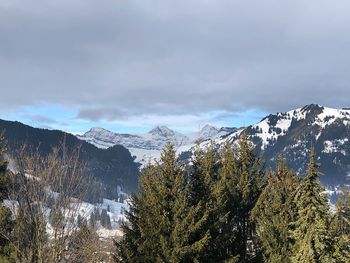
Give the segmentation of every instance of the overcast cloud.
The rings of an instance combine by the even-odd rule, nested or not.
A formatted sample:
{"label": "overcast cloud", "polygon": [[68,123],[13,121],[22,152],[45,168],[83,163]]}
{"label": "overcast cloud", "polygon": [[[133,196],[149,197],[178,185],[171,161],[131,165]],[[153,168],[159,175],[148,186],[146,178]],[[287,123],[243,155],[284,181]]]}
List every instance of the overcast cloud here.
{"label": "overcast cloud", "polygon": [[[317,103],[334,107],[350,106],[350,2],[346,0],[295,0],[291,1],[249,0],[240,1],[226,0],[70,0],[1,0],[0,5],[0,69],[1,111],[18,109],[23,106],[33,106],[52,103],[76,110],[76,118],[91,120],[125,121],[136,120],[141,114],[145,120],[165,116],[173,116],[180,124],[182,116],[207,116],[211,112],[221,112],[225,115],[233,115],[249,110],[268,112],[284,111],[311,103]],[[222,119],[220,114],[212,115]]]}

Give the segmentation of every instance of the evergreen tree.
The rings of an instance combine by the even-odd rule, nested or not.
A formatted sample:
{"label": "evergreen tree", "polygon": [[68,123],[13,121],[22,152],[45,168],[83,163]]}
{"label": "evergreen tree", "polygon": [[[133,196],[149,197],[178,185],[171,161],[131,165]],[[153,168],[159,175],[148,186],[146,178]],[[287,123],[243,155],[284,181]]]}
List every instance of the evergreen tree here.
{"label": "evergreen tree", "polygon": [[143,169],[139,183],[140,186],[139,195],[132,195],[130,204],[131,204],[129,212],[125,212],[128,222],[123,223],[122,227],[124,234],[123,238],[120,242],[116,242],[118,255],[117,261],[126,262],[135,262],[139,263],[144,262],[155,262],[156,258],[156,255],[160,253],[160,245],[158,225],[158,211],[156,211],[159,195],[156,186],[158,183],[158,178],[155,165],[149,164]]}
{"label": "evergreen tree", "polygon": [[202,233],[200,230],[205,222],[207,216],[204,212],[200,203],[193,206],[189,204],[187,183],[183,168],[177,160],[175,151],[173,145],[168,145],[162,153],[160,163],[153,166],[149,165],[144,171],[140,179],[140,183],[141,189],[139,197],[134,196],[132,202],[131,210],[128,216],[130,226],[124,225],[125,237],[118,245],[119,254],[122,262],[198,262],[206,247],[209,240],[209,233]]}
{"label": "evergreen tree", "polygon": [[95,214],[95,211],[91,212],[89,220],[89,226],[91,229],[95,229],[96,227],[97,222]]}
{"label": "evergreen tree", "polygon": [[332,221],[332,231],[333,229],[335,235],[338,236],[345,234],[346,235],[350,235],[350,193],[347,187],[343,187],[340,194],[339,195],[336,207],[336,212]]}
{"label": "evergreen tree", "polygon": [[329,226],[330,222],[329,213],[329,208],[327,202],[327,197],[321,192],[324,190],[319,181],[319,173],[318,171],[319,165],[315,160],[315,154],[313,149],[311,149],[307,174],[297,189],[294,200],[297,211],[297,216],[293,226],[292,236],[295,242],[291,258],[291,262],[300,263],[313,263],[320,262],[324,263],[333,262],[337,262],[333,256],[333,248],[332,239],[330,236]]}
{"label": "evergreen tree", "polygon": [[270,172],[268,182],[260,196],[254,208],[252,216],[256,223],[259,246],[263,253],[264,258],[264,262],[277,263],[283,262],[288,263],[291,255],[292,241],[290,237],[291,226],[288,223],[293,221],[296,215],[293,202],[295,189],[296,189],[299,182],[299,179],[297,175],[286,168],[284,161],[280,159],[278,163],[277,172]]}
{"label": "evergreen tree", "polygon": [[336,208],[336,212],[333,218],[331,227],[332,231],[332,236],[335,241],[335,251],[334,255],[338,262],[348,262],[350,258],[350,194],[348,188],[344,187],[341,194],[339,196]]}
{"label": "evergreen tree", "polygon": [[112,229],[111,220],[110,216],[107,214],[106,221],[106,228],[108,229]]}
{"label": "evergreen tree", "polygon": [[[191,230],[192,240],[200,237],[205,237],[206,247],[205,252],[204,250],[195,257],[200,262],[209,262],[218,261],[219,256],[218,247],[218,237],[219,233],[215,224],[217,204],[213,191],[217,183],[218,173],[218,165],[217,154],[214,143],[211,141],[207,148],[201,150],[198,144],[194,156],[192,159],[192,165],[188,167],[187,180],[187,185],[186,189],[188,193],[181,196],[186,199],[179,203],[184,205],[183,209],[191,210],[197,213],[193,215],[193,219],[197,226],[195,230]],[[190,258],[189,260],[185,262],[191,262]],[[182,231],[186,231],[185,227]],[[194,229],[191,226],[190,229]]]}
{"label": "evergreen tree", "polygon": [[107,217],[108,215],[106,210],[104,209],[101,210],[100,218],[100,222],[102,227],[106,227],[107,223]]}
{"label": "evergreen tree", "polygon": [[212,230],[213,240],[210,245],[212,248],[213,259],[217,262],[237,262],[238,260],[239,249],[237,249],[237,225],[236,226],[237,218],[237,209],[239,200],[238,195],[237,186],[238,182],[236,156],[231,142],[227,141],[226,142],[221,152],[219,163],[218,175],[212,191],[213,200],[215,201],[215,207],[213,220],[212,224],[214,229]]}
{"label": "evergreen tree", "polygon": [[106,228],[111,229],[111,223],[110,216],[108,214],[106,209],[102,209],[100,217],[101,223],[102,226]]}
{"label": "evergreen tree", "polygon": [[260,159],[254,154],[254,150],[247,137],[245,132],[239,140],[239,147],[235,148],[231,142],[227,141],[221,153],[220,159],[218,159],[217,150],[212,142],[205,150],[196,149],[195,157],[192,161],[191,173],[189,173],[190,197],[192,204],[203,203],[208,216],[202,233],[209,229],[210,237],[210,241],[204,257],[201,262],[225,262],[223,261],[235,262],[239,261],[244,262],[259,258],[254,254],[256,249],[252,246],[248,249],[248,245],[252,244],[255,233],[255,227],[250,218],[252,210],[259,195],[263,188],[265,178]]}
{"label": "evergreen tree", "polygon": [[189,195],[189,202],[194,205],[202,201],[209,203],[211,196],[212,189],[214,182],[214,177],[215,153],[215,149],[212,143],[208,148],[203,151],[200,148],[198,144],[194,154],[194,158],[192,158],[192,166],[188,167],[189,173],[188,172]]}
{"label": "evergreen tree", "polygon": [[254,260],[258,260],[259,255],[255,253],[257,252],[255,237],[256,235],[254,222],[251,218],[252,211],[266,183],[266,178],[261,159],[255,154],[254,148],[248,138],[246,131],[244,131],[241,136],[238,142],[238,156],[236,162],[236,179],[238,183],[236,189],[238,196],[238,206],[235,210],[236,216],[236,227],[237,233],[236,246],[239,252],[239,257],[241,262],[245,262]]}
{"label": "evergreen tree", "polygon": [[[119,242],[115,242],[116,247],[117,251],[115,258],[117,262],[133,262],[137,263],[146,262],[152,262],[152,253],[150,246],[147,247],[147,240],[150,240],[152,236],[145,236],[145,229],[142,229],[141,222],[145,220],[144,218],[144,207],[142,203],[143,199],[135,195],[132,195],[131,202],[130,211],[125,214],[129,222],[122,223],[122,229],[124,234],[123,239]],[[144,171],[143,176],[145,175],[146,168]]]}
{"label": "evergreen tree", "polygon": [[92,229],[96,229],[98,221],[101,223],[101,215],[99,209],[96,207],[94,207],[94,208],[90,215],[89,223],[89,227]]}

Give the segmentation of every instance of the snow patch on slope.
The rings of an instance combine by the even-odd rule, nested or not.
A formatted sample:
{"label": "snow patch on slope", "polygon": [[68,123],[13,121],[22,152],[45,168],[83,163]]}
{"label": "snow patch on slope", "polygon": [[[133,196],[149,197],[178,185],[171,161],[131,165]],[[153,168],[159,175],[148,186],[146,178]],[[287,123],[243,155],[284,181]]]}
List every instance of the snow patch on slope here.
{"label": "snow patch on slope", "polygon": [[339,139],[333,140],[332,141],[328,140],[324,141],[324,150],[322,150],[322,152],[330,154],[330,153],[339,152],[345,156],[346,154],[347,153],[343,150],[341,150],[339,151],[340,146],[344,145],[345,143],[349,141],[348,137],[343,139]]}
{"label": "snow patch on slope", "polygon": [[[278,113],[274,116],[271,115],[265,118],[259,123],[252,126],[253,129],[257,130],[256,136],[262,140],[262,144],[261,148],[264,149],[268,146],[270,142],[274,142],[281,136],[285,135],[289,129],[291,125],[293,119],[299,120],[300,119],[305,118],[305,114],[300,109],[295,110],[284,113]],[[272,123],[271,117],[272,119],[273,117],[277,119],[276,123]]]}
{"label": "snow patch on slope", "polygon": [[330,125],[336,121],[338,119],[344,119],[343,121],[346,126],[350,120],[350,110],[338,109],[336,109],[324,107],[322,113],[317,116],[315,123],[316,124],[323,128],[324,128],[328,125]]}

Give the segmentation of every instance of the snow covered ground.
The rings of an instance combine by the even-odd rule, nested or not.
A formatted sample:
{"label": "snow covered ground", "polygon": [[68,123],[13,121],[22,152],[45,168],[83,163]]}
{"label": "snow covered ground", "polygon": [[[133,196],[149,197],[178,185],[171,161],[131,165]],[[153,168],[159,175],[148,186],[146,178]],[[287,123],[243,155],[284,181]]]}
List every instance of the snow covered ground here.
{"label": "snow covered ground", "polygon": [[[73,224],[73,228],[77,228],[78,215],[79,216],[88,222],[89,222],[92,212],[98,209],[100,214],[103,209],[106,209],[109,216],[111,220],[111,229],[107,229],[103,227],[98,223],[96,231],[100,238],[106,238],[113,237],[122,236],[123,234],[120,229],[120,223],[127,221],[125,212],[129,210],[128,198],[122,203],[118,202],[114,200],[104,199],[102,203],[94,204],[89,203],[85,202],[81,202],[73,199],[70,205],[70,209],[65,209],[64,212],[66,217],[74,217],[72,221],[74,225]],[[13,215],[16,215],[18,207],[18,203],[10,200],[5,200],[4,205],[9,208],[10,208]],[[47,222],[47,232],[49,235],[53,233],[53,229],[49,222],[50,208],[44,208],[44,216]],[[58,197],[59,194],[53,192],[49,194],[52,196]]]}

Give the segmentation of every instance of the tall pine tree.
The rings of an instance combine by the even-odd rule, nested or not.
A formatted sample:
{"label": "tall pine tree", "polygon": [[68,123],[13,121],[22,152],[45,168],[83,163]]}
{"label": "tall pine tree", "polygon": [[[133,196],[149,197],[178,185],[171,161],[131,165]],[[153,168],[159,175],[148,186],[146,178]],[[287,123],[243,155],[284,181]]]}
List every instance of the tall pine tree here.
{"label": "tall pine tree", "polygon": [[149,165],[144,171],[140,179],[140,192],[139,196],[133,198],[130,212],[128,216],[129,224],[124,226],[125,236],[123,240],[117,245],[121,262],[199,262],[201,256],[204,252],[209,241],[209,233],[201,231],[207,219],[207,215],[201,203],[195,205],[191,205],[188,198],[189,192],[183,166],[180,165],[176,157],[176,153],[172,145],[168,145],[162,153],[160,163],[155,165]]}
{"label": "tall pine tree", "polygon": [[220,158],[218,158],[216,148],[212,142],[205,150],[197,149],[190,174],[189,179],[191,190],[191,199],[205,203],[206,210],[210,216],[207,222],[207,228],[210,232],[210,243],[205,255],[203,262],[247,262],[258,258],[255,252],[256,248],[254,247],[255,229],[254,223],[251,219],[251,212],[259,195],[263,188],[265,177],[262,164],[259,158],[254,154],[254,150],[245,132],[240,139],[237,147],[227,140],[221,152]]}
{"label": "tall pine tree", "polygon": [[217,238],[216,253],[217,260],[225,260],[231,262],[237,262],[239,257],[239,250],[236,245],[241,241],[237,238],[237,225],[236,225],[238,213],[237,213],[240,201],[237,189],[238,181],[239,177],[237,173],[237,163],[236,161],[237,155],[234,150],[232,143],[230,141],[226,141],[220,155],[220,166],[218,179],[213,192],[216,201],[215,220],[216,221],[214,225],[216,229]]}
{"label": "tall pine tree", "polygon": [[341,192],[338,198],[335,215],[334,213],[331,227],[332,231],[332,236],[335,242],[335,250],[334,255],[338,262],[348,262],[350,258],[350,193],[348,187],[344,187]]}
{"label": "tall pine tree", "polygon": [[278,162],[277,171],[270,172],[268,182],[260,196],[254,208],[252,216],[256,223],[259,246],[262,251],[264,258],[264,262],[275,263],[283,262],[288,263],[291,255],[292,241],[290,237],[290,233],[291,229],[289,223],[293,221],[296,213],[293,202],[295,190],[299,182],[299,179],[297,175],[286,168],[284,161],[281,158]]}
{"label": "tall pine tree", "polygon": [[140,187],[138,195],[134,194],[132,195],[130,203],[130,211],[125,213],[129,222],[124,222],[122,227],[124,234],[123,239],[119,242],[116,243],[117,249],[117,262],[131,262],[140,263],[155,262],[156,258],[156,255],[160,253],[159,234],[157,230],[158,225],[156,216],[157,214],[155,205],[160,197],[157,192],[156,186],[158,178],[156,173],[156,169],[155,165],[149,164],[143,169],[140,179],[139,184]]}
{"label": "tall pine tree", "polygon": [[251,218],[251,214],[257,200],[266,183],[266,178],[263,165],[261,159],[254,153],[254,148],[249,140],[246,132],[244,130],[238,142],[239,147],[236,168],[237,166],[237,176],[238,183],[237,188],[239,204],[236,212],[237,214],[237,246],[239,250],[240,261],[243,262],[258,260],[255,236],[256,236],[255,229],[255,223]]}
{"label": "tall pine tree", "polygon": [[328,208],[327,197],[321,192],[325,190],[321,185],[319,179],[319,165],[316,161],[313,147],[310,152],[310,161],[309,159],[307,174],[297,189],[294,200],[297,211],[297,216],[293,226],[292,236],[295,242],[291,258],[291,262],[296,263],[316,263],[320,262],[325,263],[336,261],[333,255],[333,247],[332,240],[329,229],[330,223],[329,206]]}

